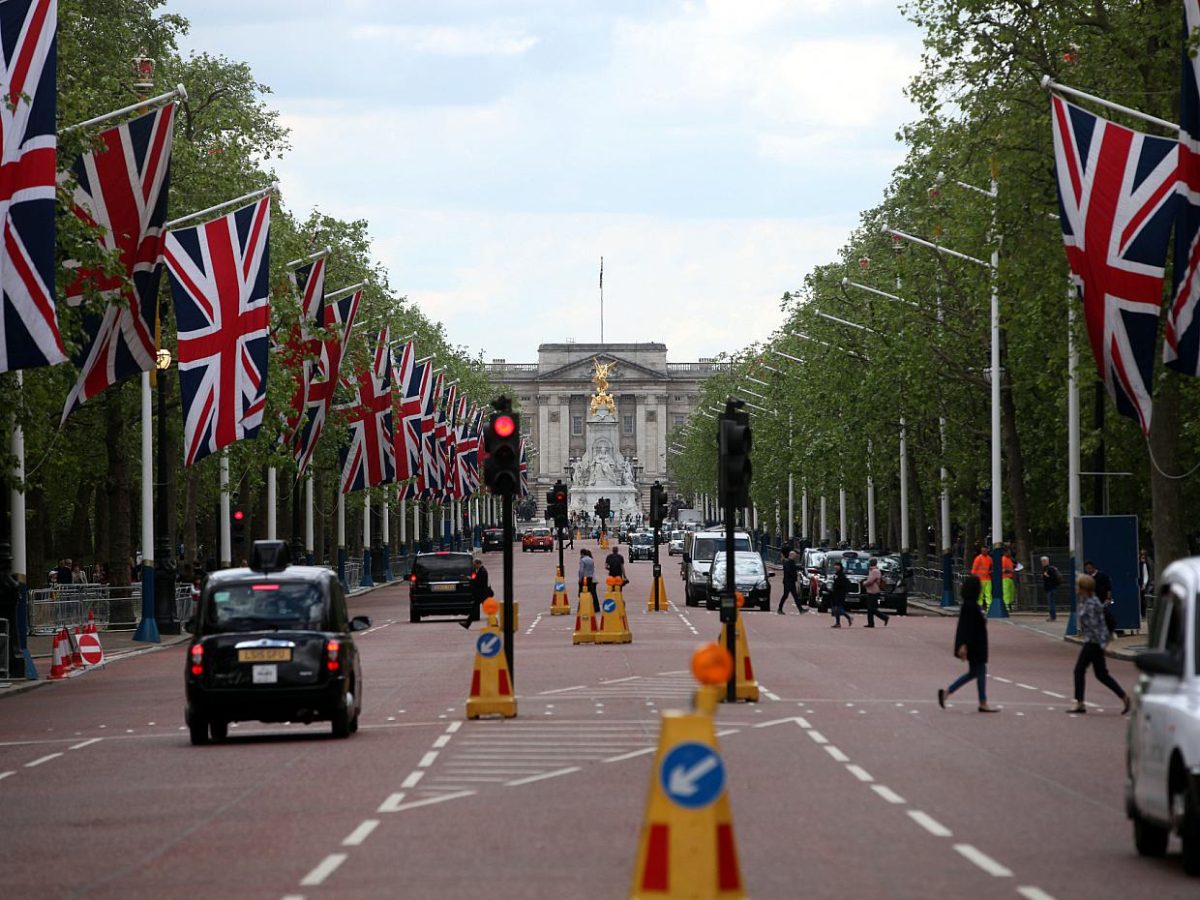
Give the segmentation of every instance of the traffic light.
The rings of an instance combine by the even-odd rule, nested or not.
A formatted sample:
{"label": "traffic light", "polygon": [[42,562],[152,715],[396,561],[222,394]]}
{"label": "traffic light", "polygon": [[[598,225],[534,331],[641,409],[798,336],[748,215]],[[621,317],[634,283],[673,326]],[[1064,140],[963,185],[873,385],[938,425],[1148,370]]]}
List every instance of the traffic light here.
{"label": "traffic light", "polygon": [[652,526],[656,528],[660,526],[666,517],[666,501],[665,490],[661,482],[657,481],[651,486],[650,495],[650,518]]}
{"label": "traffic light", "polygon": [[743,402],[728,398],[725,413],[719,418],[719,489],[722,504],[728,509],[738,509],[748,505],[752,472],[751,457],[752,437],[748,413],[742,411]]}
{"label": "traffic light", "polygon": [[548,494],[553,511],[547,514],[553,516],[556,527],[567,527],[568,523],[568,493],[566,487],[560,479],[555,484],[553,489]]}
{"label": "traffic light", "polygon": [[232,510],[231,515],[231,524],[232,542],[236,545],[242,545],[245,541],[245,511],[239,507]]}
{"label": "traffic light", "polygon": [[495,403],[496,411],[492,413],[484,428],[484,482],[494,494],[507,497],[516,496],[520,490],[520,449],[519,416],[510,411],[508,398],[502,396]]}
{"label": "traffic light", "polygon": [[610,515],[611,510],[609,498],[599,498],[594,507],[597,517],[603,520],[607,519]]}

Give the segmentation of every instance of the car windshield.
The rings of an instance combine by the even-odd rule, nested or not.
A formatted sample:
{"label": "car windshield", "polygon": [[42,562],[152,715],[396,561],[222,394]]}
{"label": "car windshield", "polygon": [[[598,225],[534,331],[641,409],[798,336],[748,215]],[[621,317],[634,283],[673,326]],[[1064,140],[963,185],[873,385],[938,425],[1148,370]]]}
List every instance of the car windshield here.
{"label": "car windshield", "polygon": [[[697,537],[693,542],[692,558],[697,561],[706,562],[711,561],[715,553],[724,547],[724,538],[711,537],[701,538]],[[735,536],[734,547],[736,551],[747,551],[751,549],[748,538],[741,536]]]}
{"label": "car windshield", "polygon": [[208,612],[210,622],[217,630],[232,631],[249,631],[271,629],[323,630],[324,614],[324,601],[318,585],[303,582],[256,583],[218,587],[212,592]]}
{"label": "car windshield", "polygon": [[419,580],[430,580],[457,579],[469,575],[471,564],[471,557],[467,554],[446,554],[419,555],[415,560],[413,572]]}
{"label": "car windshield", "polygon": [[684,534],[682,531],[673,531],[670,535],[670,540],[674,542],[674,541],[678,541],[682,542]]}
{"label": "car windshield", "polygon": [[[739,580],[753,577],[762,578],[765,574],[762,559],[757,553],[749,552],[737,552],[734,557],[735,575]],[[723,579],[725,572],[725,555],[723,551],[716,553],[713,562],[714,579]]]}
{"label": "car windshield", "polygon": [[846,576],[866,576],[869,568],[869,557],[863,556],[861,557],[835,557],[829,560],[829,571],[832,576],[833,570],[833,563],[837,562],[841,562]]}
{"label": "car windshield", "polygon": [[632,536],[632,543],[639,546],[648,545],[653,545],[653,539],[652,535],[646,534],[637,534]]}

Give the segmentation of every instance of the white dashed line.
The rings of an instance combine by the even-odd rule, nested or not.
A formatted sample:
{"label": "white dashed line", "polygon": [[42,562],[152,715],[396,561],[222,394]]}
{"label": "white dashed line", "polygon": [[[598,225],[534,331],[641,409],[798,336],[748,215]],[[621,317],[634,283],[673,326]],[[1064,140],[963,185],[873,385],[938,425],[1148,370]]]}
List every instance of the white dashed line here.
{"label": "white dashed line", "polygon": [[732,728],[716,732],[716,737],[726,736],[739,733],[740,729]]}
{"label": "white dashed line", "polygon": [[24,767],[29,768],[36,767],[44,763],[64,755],[62,752],[57,752],[39,758],[25,764]]}
{"label": "white dashed line", "polygon": [[847,770],[852,774],[860,781],[866,783],[874,782],[873,776],[859,765],[851,764],[846,766]]}
{"label": "white dashed line", "polygon": [[972,845],[968,844],[955,844],[954,849],[967,859],[989,874],[995,877],[1009,877],[1013,875],[1012,871],[985,854]]}
{"label": "white dashed line", "polygon": [[568,687],[539,692],[539,695],[550,695],[585,689],[586,685],[577,685]]}
{"label": "white dashed line", "polygon": [[401,788],[410,789],[416,786],[422,778],[425,773],[422,771],[414,771],[407,776],[401,784]]}
{"label": "white dashed line", "polygon": [[342,841],[342,846],[360,846],[381,822],[375,819],[369,819],[364,821]]}
{"label": "white dashed line", "polygon": [[513,787],[548,779],[580,771],[580,767],[569,767],[554,771],[544,773],[506,782],[506,786]]}
{"label": "white dashed line", "polygon": [[884,785],[874,784],[871,789],[887,802],[893,804],[900,805],[906,802],[902,797]]}
{"label": "white dashed line", "polygon": [[448,794],[444,794],[418,800],[398,804],[393,808],[386,810],[389,812],[398,812],[437,804],[448,801],[462,798],[476,794],[475,790],[463,790]]}
{"label": "white dashed line", "polygon": [[605,680],[598,682],[602,685],[605,685],[622,683],[640,679],[641,676],[634,675],[621,678]]}
{"label": "white dashed line", "polygon": [[819,731],[813,730],[809,730],[807,733],[817,744],[827,744],[828,740]]}
{"label": "white dashed line", "polygon": [[[1065,695],[1052,691],[1047,690],[1043,690],[1042,693],[1048,696],[1053,697],[1057,699],[1067,699]],[[1035,887],[1030,889],[1034,890],[1041,890]]]}
{"label": "white dashed line", "polygon": [[335,853],[328,856],[301,880],[301,886],[319,886],[348,858],[346,853]]}
{"label": "white dashed line", "polygon": [[823,749],[837,762],[842,763],[846,763],[849,761],[849,757],[845,754],[836,746],[826,744]]}
{"label": "white dashed line", "polygon": [[435,762],[439,754],[437,750],[431,750],[424,755],[418,764],[418,768],[428,768]]}
{"label": "white dashed line", "polygon": [[922,811],[916,810],[909,810],[908,815],[919,825],[935,837],[948,837],[952,835],[951,831],[939,822],[927,814]]}
{"label": "white dashed line", "polygon": [[1029,900],[1056,900],[1053,896],[1041,889],[1035,886],[1022,886],[1017,889],[1018,893]]}
{"label": "white dashed line", "polygon": [[533,621],[525,633],[527,635],[531,634],[537,624],[541,621],[543,617],[543,613],[538,613],[535,617]]}
{"label": "white dashed line", "polygon": [[401,792],[392,794],[378,807],[377,812],[382,813],[387,813],[399,811],[399,808],[403,801],[405,794]]}
{"label": "white dashed line", "polygon": [[1039,690],[1034,686],[1023,683],[1015,683],[1018,687],[1029,690]]}
{"label": "white dashed line", "polygon": [[1009,679],[997,676],[988,676],[990,677],[994,677],[996,681],[1007,684],[1012,684],[1013,682]]}
{"label": "white dashed line", "polygon": [[451,738],[451,735],[447,734],[443,734],[436,739],[433,745],[434,748],[444,748]]}
{"label": "white dashed line", "polygon": [[607,763],[619,762],[639,756],[655,752],[657,747],[648,747],[642,749],[629,752],[615,756],[603,759],[602,762]]}
{"label": "white dashed line", "polygon": [[81,749],[101,741],[103,738],[94,738],[74,745],[68,748],[68,749],[73,751]]}
{"label": "white dashed line", "polygon": [[10,770],[6,771],[0,772],[0,780],[4,780],[6,778],[15,774],[15,771]]}
{"label": "white dashed line", "polygon": [[448,726],[445,733],[451,734],[456,733],[461,727],[463,723],[460,721],[455,721]]}

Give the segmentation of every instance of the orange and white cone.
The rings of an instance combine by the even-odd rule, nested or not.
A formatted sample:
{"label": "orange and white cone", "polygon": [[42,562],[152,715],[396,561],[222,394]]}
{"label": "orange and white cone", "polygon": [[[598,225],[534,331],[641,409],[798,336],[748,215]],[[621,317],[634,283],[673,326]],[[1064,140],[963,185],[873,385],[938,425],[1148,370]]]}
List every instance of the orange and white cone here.
{"label": "orange and white cone", "polygon": [[80,628],[77,624],[74,630],[74,634],[70,641],[71,649],[71,666],[73,669],[84,667],[81,650],[79,644]]}
{"label": "orange and white cone", "polygon": [[[734,665],[736,674],[735,697],[738,701],[758,702],[760,693],[758,684],[754,676],[754,671],[748,646],[744,624],[741,618],[741,608],[744,603],[744,595],[739,591],[736,596],[738,609],[735,625],[735,647],[736,651]],[[727,647],[727,625],[723,624],[719,641],[722,647]],[[721,699],[723,703],[726,698],[723,693]]]}
{"label": "orange and white cone", "polygon": [[93,610],[88,610],[87,624],[85,628],[85,633],[92,634],[98,634],[95,622]]}
{"label": "orange and white cone", "polygon": [[556,573],[550,613],[552,616],[559,615],[569,615],[571,612],[570,602],[566,590],[566,586],[562,571],[561,569],[556,569]]}
{"label": "orange and white cone", "polygon": [[628,622],[622,588],[622,577],[607,577],[607,591],[602,602],[599,628],[595,636],[595,643],[632,643],[632,636]]}
{"label": "orange and white cone", "polygon": [[497,715],[507,718],[517,716],[517,703],[503,645],[503,636],[497,621],[499,603],[492,597],[483,602],[483,611],[487,618],[487,625],[481,629],[475,643],[476,651],[470,694],[466,706],[467,719],[475,719],[483,715]]}
{"label": "orange and white cone", "polygon": [[573,636],[573,644],[595,643],[597,627],[595,612],[595,602],[592,592],[585,587],[580,593],[578,608]]}
{"label": "orange and white cone", "polygon": [[62,631],[55,631],[52,647],[52,663],[49,678],[54,680],[66,678],[66,670],[63,664]]}

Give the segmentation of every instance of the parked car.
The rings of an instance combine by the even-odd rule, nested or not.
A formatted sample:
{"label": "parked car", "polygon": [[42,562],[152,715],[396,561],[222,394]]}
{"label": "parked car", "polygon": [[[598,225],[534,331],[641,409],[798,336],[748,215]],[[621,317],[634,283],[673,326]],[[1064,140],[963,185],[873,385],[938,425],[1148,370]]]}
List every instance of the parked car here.
{"label": "parked car", "polygon": [[862,606],[861,586],[867,575],[870,556],[866,551],[840,550],[830,550],[825,552],[819,572],[819,596],[818,605],[821,612],[828,609],[828,595],[831,590],[834,576],[834,565],[840,562],[850,583],[846,599],[846,609]]}
{"label": "parked car", "polygon": [[502,550],[504,545],[503,532],[503,528],[489,528],[483,530],[481,541],[481,552],[487,552],[490,550]]}
{"label": "parked car", "polygon": [[902,557],[896,554],[877,557],[882,577],[882,589],[879,607],[895,610],[898,615],[907,616],[908,595],[911,570],[905,571],[902,565]]}
{"label": "parked car", "polygon": [[[736,590],[745,596],[745,608],[757,607],[764,611],[771,611],[769,578],[774,577],[776,573],[766,571],[761,555],[753,551],[737,551],[734,555],[734,570]],[[708,573],[706,589],[706,608],[717,609],[720,605],[720,596],[726,585],[726,555],[723,549],[715,553]]]}
{"label": "parked car", "polygon": [[1141,673],[1134,694],[1127,736],[1127,780],[1125,794],[1126,813],[1133,823],[1135,849],[1143,856],[1163,857],[1172,831],[1181,837],[1183,869],[1190,875],[1200,876],[1200,612],[1200,556],[1174,562],[1163,572],[1150,628],[1148,647],[1134,659]]}
{"label": "parked car", "polygon": [[652,533],[641,532],[630,535],[629,559],[632,561],[641,559],[644,560],[652,560],[654,555],[654,538]]}
{"label": "parked car", "polygon": [[475,575],[472,569],[472,554],[467,552],[438,551],[430,553],[421,553],[416,555],[409,578],[410,622],[419,622],[425,615],[443,615],[466,616],[472,611],[474,602],[472,587]]}
{"label": "parked car", "polygon": [[803,552],[799,561],[798,582],[798,589],[803,603],[810,606],[816,606],[819,602],[821,578],[821,567],[827,550],[823,548],[806,548]]}
{"label": "parked car", "polygon": [[685,531],[681,530],[672,530],[668,540],[668,556],[679,555],[683,553]]}
{"label": "parked car", "polygon": [[522,552],[530,552],[535,550],[548,551],[554,551],[554,538],[549,528],[535,527],[526,531],[522,537]]}
{"label": "parked car", "polygon": [[345,598],[335,573],[324,567],[289,566],[285,547],[282,541],[257,541],[254,545],[250,567],[211,572],[204,585],[195,617],[187,623],[193,634],[185,659],[185,719],[193,745],[226,740],[230,722],[253,720],[268,723],[330,721],[334,737],[347,737],[357,729],[362,703],[362,672],[353,633],[371,626],[367,616],[349,618]]}
{"label": "parked car", "polygon": [[[696,606],[707,601],[707,589],[708,573],[715,553],[724,548],[725,535],[723,531],[692,531],[686,534],[681,569],[681,576],[685,582],[685,601],[687,606]],[[751,551],[752,547],[750,535],[742,530],[735,533],[735,551]]]}

